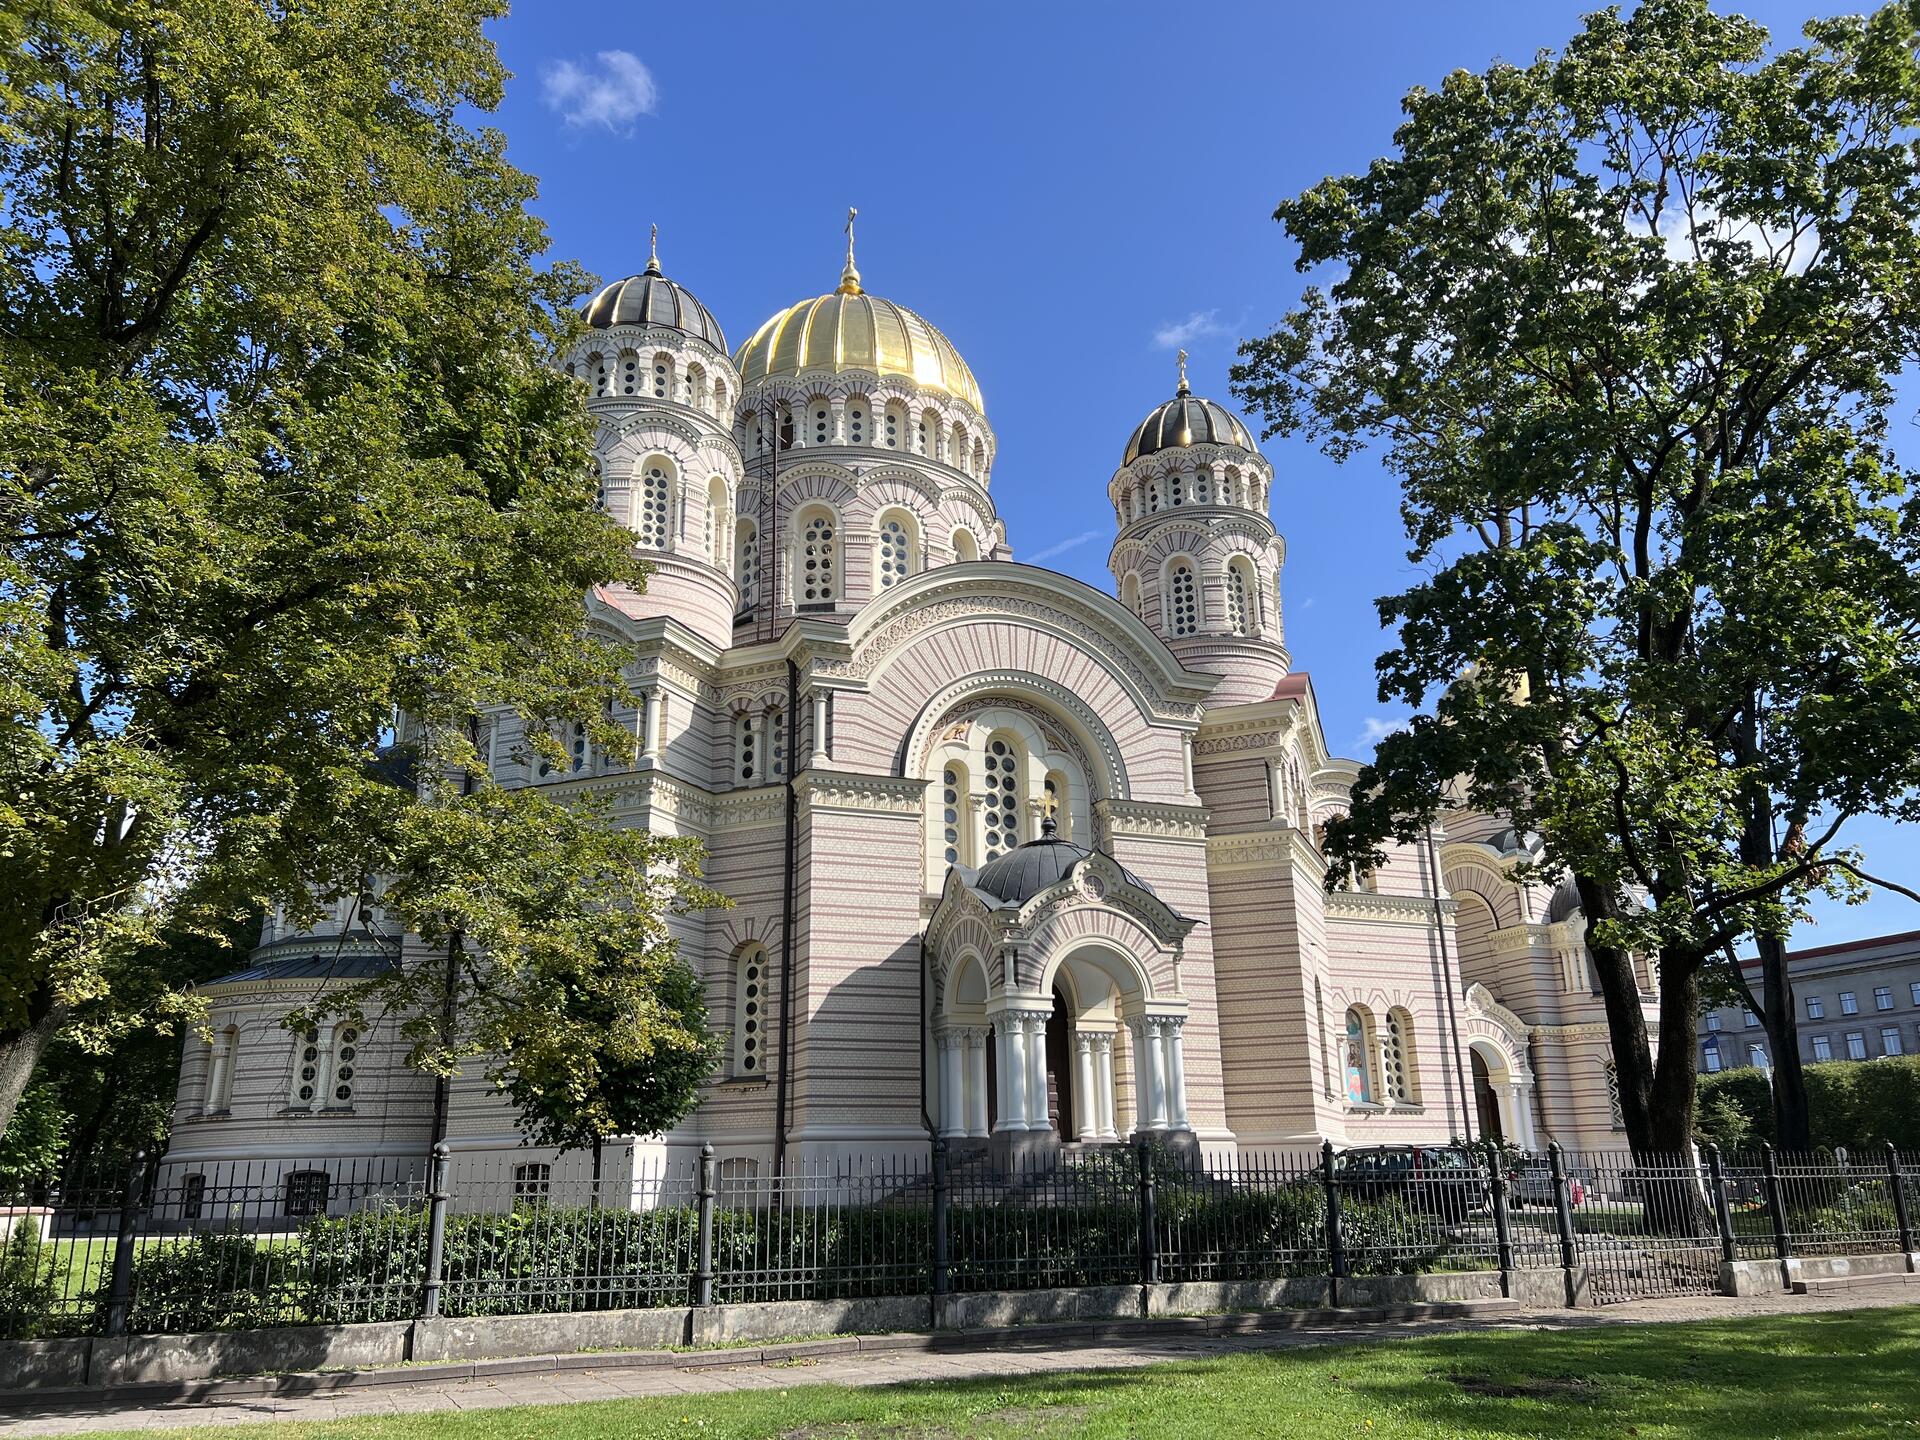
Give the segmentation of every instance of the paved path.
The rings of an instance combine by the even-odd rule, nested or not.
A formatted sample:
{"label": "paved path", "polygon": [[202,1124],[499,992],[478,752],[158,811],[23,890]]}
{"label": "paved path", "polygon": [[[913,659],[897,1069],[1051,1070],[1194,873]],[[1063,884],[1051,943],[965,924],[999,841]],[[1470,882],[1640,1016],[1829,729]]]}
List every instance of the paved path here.
{"label": "paved path", "polygon": [[1153,1336],[1068,1346],[1052,1341],[974,1351],[899,1351],[811,1357],[770,1363],[551,1371],[452,1382],[392,1383],[313,1395],[236,1397],[158,1407],[101,1406],[41,1412],[23,1409],[0,1412],[0,1429],[11,1435],[72,1435],[84,1431],[346,1419],[370,1416],[828,1384],[862,1385],[1145,1366],[1166,1361],[1466,1330],[1575,1328],[1637,1322],[1714,1320],[1753,1315],[1852,1310],[1912,1303],[1911,1292],[1856,1293],[1728,1299],[1707,1297],[1630,1302],[1595,1310],[1504,1311],[1490,1318],[1367,1325],[1330,1325],[1234,1335]]}

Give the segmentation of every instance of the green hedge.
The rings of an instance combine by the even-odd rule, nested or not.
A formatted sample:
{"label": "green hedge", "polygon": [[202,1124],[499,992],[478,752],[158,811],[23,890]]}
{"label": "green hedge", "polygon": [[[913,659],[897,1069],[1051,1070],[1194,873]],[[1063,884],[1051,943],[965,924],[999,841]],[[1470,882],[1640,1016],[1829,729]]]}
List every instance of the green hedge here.
{"label": "green hedge", "polygon": [[[130,1329],[153,1332],[409,1319],[417,1315],[426,1272],[427,1217],[423,1208],[310,1219],[296,1237],[265,1240],[218,1234],[147,1243],[136,1258]],[[508,1214],[451,1215],[447,1222],[440,1312],[450,1317],[654,1307],[687,1304],[696,1246],[696,1215],[689,1207],[641,1211],[521,1207]],[[923,1203],[826,1210],[715,1212],[716,1301],[924,1294],[930,1282],[931,1214]],[[1133,1283],[1139,1275],[1138,1198],[1117,1196],[1073,1205],[954,1205],[949,1210],[950,1282],[956,1291]],[[1157,1196],[1156,1233],[1163,1277],[1169,1281],[1255,1279],[1326,1273],[1323,1191],[1307,1182],[1260,1193],[1168,1185]],[[1346,1199],[1342,1230],[1352,1274],[1412,1273],[1436,1268],[1450,1247],[1442,1223],[1395,1200]],[[95,1316],[105,1313],[104,1276]]]}
{"label": "green hedge", "polygon": [[[1902,1151],[1920,1151],[1920,1056],[1899,1056],[1870,1061],[1832,1061],[1811,1063],[1805,1069],[1814,1144],[1828,1148],[1846,1148],[1857,1155],[1880,1151],[1890,1139]],[[1770,1090],[1764,1072],[1747,1067],[1699,1077],[1696,1127],[1702,1140],[1712,1140],[1729,1149],[1746,1149],[1774,1139]]]}

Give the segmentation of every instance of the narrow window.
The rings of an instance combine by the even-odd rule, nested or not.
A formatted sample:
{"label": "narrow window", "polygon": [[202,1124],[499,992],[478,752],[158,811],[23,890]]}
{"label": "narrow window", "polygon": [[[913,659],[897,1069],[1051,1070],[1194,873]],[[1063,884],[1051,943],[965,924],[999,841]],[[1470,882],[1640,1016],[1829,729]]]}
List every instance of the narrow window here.
{"label": "narrow window", "polygon": [[1370,1051],[1372,1038],[1369,1018],[1358,1006],[1348,1009],[1346,1017],[1344,1057],[1344,1075],[1348,1102],[1354,1104],[1373,1104],[1375,1097]]}
{"label": "narrow window", "polygon": [[943,858],[947,864],[964,863],[963,820],[967,797],[964,769],[956,765],[948,765],[943,769],[942,810],[942,826]]}
{"label": "narrow window", "polygon": [[318,1030],[310,1028],[299,1038],[293,1108],[312,1109],[315,1100],[320,1055]]}
{"label": "narrow window", "polygon": [[847,409],[848,444],[861,445],[866,444],[866,416],[863,404],[856,402]]}
{"label": "narrow window", "polygon": [[1242,565],[1237,560],[1229,563],[1225,575],[1225,593],[1228,627],[1231,633],[1238,636],[1245,636],[1252,633],[1249,623],[1250,598],[1249,589]]}
{"label": "narrow window", "polygon": [[735,572],[740,593],[739,606],[742,614],[752,612],[757,602],[759,547],[757,529],[751,522],[741,522],[736,531]]}
{"label": "narrow window", "polygon": [[670,385],[670,367],[666,355],[661,355],[656,357],[653,369],[653,398],[664,399],[668,398]]}
{"label": "narrow window", "polygon": [[890,515],[881,523],[877,540],[875,570],[879,588],[888,588],[907,578],[909,571],[910,535],[906,526],[899,517]]}
{"label": "narrow window", "polygon": [[357,1028],[347,1027],[336,1031],[334,1063],[332,1069],[332,1093],[328,1103],[335,1107],[350,1107],[353,1096],[360,1034]]}
{"label": "narrow window", "polygon": [[1166,627],[1170,635],[1177,637],[1195,634],[1199,628],[1196,588],[1192,568],[1182,560],[1172,565],[1168,572],[1168,593],[1166,599]]}
{"label": "narrow window", "polygon": [[1019,763],[1020,757],[1015,746],[1005,739],[997,737],[990,741],[983,761],[986,829],[984,853],[988,860],[1020,844],[1019,810],[1020,806]]}
{"label": "narrow window", "polygon": [[751,713],[742,713],[736,720],[736,742],[737,780],[743,785],[759,784],[762,773],[761,739],[760,729]]}
{"label": "narrow window", "polygon": [[1389,1102],[1406,1103],[1413,1098],[1408,1079],[1408,1039],[1404,1013],[1396,1008],[1388,1011],[1386,1022],[1385,1065],[1385,1086]]}
{"label": "narrow window", "polygon": [[739,954],[736,963],[736,1018],[734,1040],[734,1075],[743,1078],[758,1078],[763,1074],[765,1001],[765,952],[759,945],[750,945]]}
{"label": "narrow window", "polygon": [[965,529],[955,530],[953,537],[953,548],[956,561],[963,563],[973,562],[979,560],[979,551],[977,543],[971,533]]}
{"label": "narrow window", "polygon": [[205,1173],[195,1172],[182,1177],[181,1196],[181,1218],[193,1221],[202,1217],[205,1202],[206,1178]]}
{"label": "narrow window", "polygon": [[823,405],[815,407],[814,416],[814,445],[823,445],[827,443],[829,436],[829,409]]}
{"label": "narrow window", "polygon": [[638,360],[636,355],[631,351],[622,353],[621,364],[620,393],[626,396],[637,395],[639,386],[638,373]]}
{"label": "narrow window", "polygon": [[300,1170],[288,1173],[284,1181],[283,1213],[290,1218],[304,1218],[325,1214],[330,1198],[330,1176],[323,1170]]}
{"label": "narrow window", "polygon": [[800,580],[799,588],[802,602],[814,604],[831,604],[835,599],[835,531],[832,516],[815,511],[805,519],[802,530]]}
{"label": "narrow window", "polygon": [[899,419],[895,411],[890,408],[885,412],[883,441],[886,448],[898,448],[899,440]]}
{"label": "narrow window", "polygon": [[640,503],[635,525],[640,546],[652,549],[665,549],[669,532],[668,516],[670,496],[670,479],[664,464],[657,460],[649,460],[643,469],[640,493]]}
{"label": "narrow window", "polygon": [[1608,1061],[1603,1063],[1603,1078],[1609,1104],[1611,1127],[1616,1130],[1624,1129],[1624,1116],[1617,1070],[1614,1062]]}

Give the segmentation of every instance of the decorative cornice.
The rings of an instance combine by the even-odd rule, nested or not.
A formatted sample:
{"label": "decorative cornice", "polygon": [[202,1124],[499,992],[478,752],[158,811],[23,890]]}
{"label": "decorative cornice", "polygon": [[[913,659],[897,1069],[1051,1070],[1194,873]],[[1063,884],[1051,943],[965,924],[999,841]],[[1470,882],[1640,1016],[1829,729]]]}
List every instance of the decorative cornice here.
{"label": "decorative cornice", "polygon": [[1508,1031],[1515,1040],[1522,1042],[1535,1031],[1520,1016],[1500,1003],[1483,983],[1476,983],[1468,987],[1464,1000],[1470,1018],[1477,1014]]}
{"label": "decorative cornice", "polygon": [[[1434,922],[1435,903],[1432,897],[1387,895],[1364,892],[1342,891],[1329,894],[1326,901],[1326,918],[1431,927]],[[1458,903],[1450,899],[1442,899],[1439,903],[1441,913],[1450,918],[1457,912]]]}
{"label": "decorative cornice", "polygon": [[799,775],[796,786],[803,812],[828,811],[849,813],[918,815],[922,813],[927,780],[823,770],[810,770]]}
{"label": "decorative cornice", "polygon": [[1093,806],[1096,826],[1103,828],[1109,837],[1136,837],[1178,840],[1193,843],[1204,843],[1208,840],[1207,825],[1211,812],[1203,806],[1110,799],[1097,800]]}
{"label": "decorative cornice", "polygon": [[1537,950],[1557,953],[1569,943],[1568,926],[1563,923],[1551,924],[1524,923],[1493,930],[1487,938],[1491,953],[1498,956],[1507,956]]}
{"label": "decorative cornice", "polygon": [[1268,722],[1260,722],[1257,726],[1236,732],[1224,733],[1209,733],[1195,742],[1194,752],[1197,759],[1239,752],[1260,753],[1280,750],[1286,732],[1273,728]]}
{"label": "decorative cornice", "polygon": [[1560,1041],[1605,1038],[1611,1033],[1605,1023],[1578,1023],[1557,1025],[1542,1025],[1531,1027],[1530,1033],[1538,1039]]}
{"label": "decorative cornice", "polygon": [[1326,862],[1309,838],[1301,831],[1282,822],[1271,822],[1262,828],[1223,835],[1210,835],[1207,839],[1207,864],[1210,872],[1282,868],[1303,870],[1317,888],[1326,872]]}

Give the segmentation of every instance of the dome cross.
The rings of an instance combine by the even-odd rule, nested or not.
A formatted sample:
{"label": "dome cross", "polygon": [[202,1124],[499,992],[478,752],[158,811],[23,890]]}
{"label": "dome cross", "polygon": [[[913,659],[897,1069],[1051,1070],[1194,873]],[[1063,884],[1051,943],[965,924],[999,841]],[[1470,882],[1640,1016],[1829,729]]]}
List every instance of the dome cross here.
{"label": "dome cross", "polygon": [[1183,397],[1190,394],[1190,388],[1186,368],[1189,355],[1183,348],[1177,351],[1178,383],[1176,394]]}
{"label": "dome cross", "polygon": [[846,260],[838,291],[843,294],[858,295],[862,293],[861,278],[855,265],[854,250],[854,225],[858,213],[857,208],[849,206],[844,229],[847,237]]}

